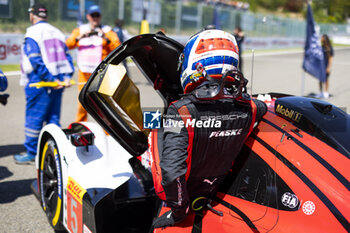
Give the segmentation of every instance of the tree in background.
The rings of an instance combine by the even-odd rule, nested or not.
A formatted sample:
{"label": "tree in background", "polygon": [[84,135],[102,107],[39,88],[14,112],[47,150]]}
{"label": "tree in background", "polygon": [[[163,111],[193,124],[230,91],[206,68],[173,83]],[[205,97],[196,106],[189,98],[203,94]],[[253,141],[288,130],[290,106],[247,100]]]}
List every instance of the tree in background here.
{"label": "tree in background", "polygon": [[[350,0],[312,0],[312,6],[315,20],[319,23],[346,23],[346,21],[350,16]],[[286,12],[303,13],[304,16],[306,16],[306,8],[308,0],[241,0],[241,1],[250,3],[250,11],[257,12],[261,8],[271,11],[275,11],[281,8]]]}
{"label": "tree in background", "polygon": [[282,7],[286,4],[287,0],[256,0],[258,5],[264,8],[271,10],[276,10],[281,7]]}
{"label": "tree in background", "polygon": [[284,10],[287,12],[301,12],[303,9],[305,5],[306,0],[287,0],[284,6]]}
{"label": "tree in background", "polygon": [[315,1],[312,1],[312,6],[314,10],[314,16],[316,21],[322,23],[345,23],[347,19],[350,15],[350,1],[348,0],[319,0]]}

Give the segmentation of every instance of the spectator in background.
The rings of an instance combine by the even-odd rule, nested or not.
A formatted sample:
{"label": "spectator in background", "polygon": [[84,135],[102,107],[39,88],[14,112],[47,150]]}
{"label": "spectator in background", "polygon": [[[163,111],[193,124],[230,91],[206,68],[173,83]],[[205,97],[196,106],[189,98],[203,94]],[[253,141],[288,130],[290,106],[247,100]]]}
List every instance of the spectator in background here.
{"label": "spectator in background", "polygon": [[7,88],[8,84],[6,76],[4,74],[0,68],[0,91],[5,91]]}
{"label": "spectator in background", "polygon": [[[326,70],[326,79],[325,83],[319,82],[320,92],[320,97],[328,99],[329,97],[329,77],[333,60],[334,52],[329,38],[328,35],[324,34],[321,38],[321,43],[323,51],[324,57],[325,66]],[[324,86],[324,90],[323,88]]]}
{"label": "spectator in background", "polygon": [[[110,26],[102,25],[101,22],[102,17],[100,7],[96,5],[94,5],[89,8],[86,16],[88,23],[74,29],[71,35],[67,38],[66,43],[69,49],[78,48],[77,63],[79,69],[78,76],[78,83],[86,83],[91,74],[104,58],[112,51],[119,46],[120,42],[116,34]],[[75,121],[87,121],[87,112],[78,101],[78,109]],[[80,92],[84,84],[79,84],[78,87],[79,92]]]}
{"label": "spectator in background", "polygon": [[234,36],[236,40],[239,51],[239,63],[238,67],[241,72],[243,72],[242,69],[242,63],[243,63],[241,55],[242,55],[242,45],[244,41],[245,37],[244,38],[244,33],[240,27],[239,26],[234,29]]}
{"label": "spectator in background", "polygon": [[124,21],[119,19],[116,19],[115,22],[115,28],[114,26],[113,30],[117,35],[119,39],[120,42],[122,43],[129,39],[130,37],[131,39],[131,35],[128,32],[123,26],[124,26]]}
{"label": "spectator in background", "polygon": [[[123,20],[117,19],[115,21],[115,28],[114,26],[113,30],[117,35],[119,39],[120,43],[122,43],[129,39],[131,37],[127,30],[123,28],[124,22]],[[126,59],[124,59],[123,62],[124,67],[125,67],[127,72],[128,72],[127,63]]]}
{"label": "spectator in background", "polygon": [[160,29],[159,27],[159,32],[164,33],[162,34],[166,35],[166,29],[162,27]]}
{"label": "spectator in background", "polygon": [[21,84],[25,86],[26,105],[25,116],[25,141],[24,145],[27,153],[14,156],[15,162],[19,164],[25,164],[34,161],[37,151],[37,144],[40,131],[45,123],[52,123],[60,126],[60,116],[63,87],[61,84],[57,87],[53,88],[45,87],[42,88],[30,87],[29,84],[43,81],[53,81],[60,82],[64,81],[66,86],[70,86],[70,79],[74,73],[74,68],[71,56],[67,53],[68,49],[65,44],[65,35],[59,30],[51,25],[47,21],[47,8],[39,3],[35,3],[29,10],[29,17],[32,25],[27,29],[24,40],[21,65],[22,71]]}

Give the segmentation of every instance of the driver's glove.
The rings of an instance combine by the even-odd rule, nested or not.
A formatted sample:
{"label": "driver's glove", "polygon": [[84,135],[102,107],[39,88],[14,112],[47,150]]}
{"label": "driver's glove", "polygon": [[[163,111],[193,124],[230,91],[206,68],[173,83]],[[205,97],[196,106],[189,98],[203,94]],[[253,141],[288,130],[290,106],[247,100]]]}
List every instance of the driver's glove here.
{"label": "driver's glove", "polygon": [[171,210],[169,211],[168,211],[156,219],[154,220],[153,225],[154,228],[164,228],[166,227],[175,225],[176,221],[177,222],[174,217],[174,215]]}

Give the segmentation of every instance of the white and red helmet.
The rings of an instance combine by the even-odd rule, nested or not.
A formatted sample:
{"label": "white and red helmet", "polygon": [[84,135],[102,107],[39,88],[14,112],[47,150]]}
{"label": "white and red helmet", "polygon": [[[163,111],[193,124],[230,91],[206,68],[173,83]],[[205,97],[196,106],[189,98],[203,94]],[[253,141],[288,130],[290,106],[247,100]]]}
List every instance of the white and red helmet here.
{"label": "white and red helmet", "polygon": [[[189,93],[206,80],[205,76],[208,75],[212,78],[220,78],[226,71],[237,70],[238,63],[239,63],[238,48],[236,41],[233,35],[221,30],[213,29],[203,31],[192,37],[185,46],[183,53],[181,54],[180,61],[182,63],[180,81],[185,93]],[[205,75],[202,75],[204,71]]]}

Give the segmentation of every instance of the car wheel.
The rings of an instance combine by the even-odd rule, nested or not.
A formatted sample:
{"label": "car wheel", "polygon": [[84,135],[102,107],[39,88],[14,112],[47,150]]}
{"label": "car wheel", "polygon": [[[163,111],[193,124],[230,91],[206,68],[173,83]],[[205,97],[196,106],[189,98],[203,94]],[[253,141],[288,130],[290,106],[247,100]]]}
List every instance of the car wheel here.
{"label": "car wheel", "polygon": [[52,139],[48,139],[44,145],[41,156],[39,169],[40,171],[40,195],[42,207],[46,214],[50,223],[56,231],[64,230],[62,222],[63,217],[62,208],[63,204],[62,187],[62,179],[60,158],[55,141]]}

